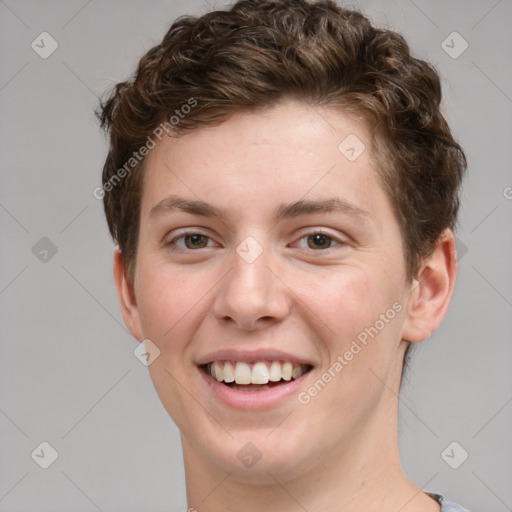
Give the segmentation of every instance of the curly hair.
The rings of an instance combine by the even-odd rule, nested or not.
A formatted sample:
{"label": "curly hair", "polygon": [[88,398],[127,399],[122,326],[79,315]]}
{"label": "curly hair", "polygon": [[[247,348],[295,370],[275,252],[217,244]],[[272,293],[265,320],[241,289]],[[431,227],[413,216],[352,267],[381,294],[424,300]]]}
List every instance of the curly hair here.
{"label": "curly hair", "polygon": [[422,260],[432,252],[443,230],[454,227],[459,206],[458,194],[466,164],[464,152],[454,139],[440,110],[441,88],[439,76],[431,64],[412,56],[405,39],[394,31],[375,28],[363,14],[337,6],[333,1],[281,0],[239,0],[227,11],[212,11],[199,17],[185,16],[178,18],[161,41],[141,58],[134,76],[113,88],[97,110],[101,125],[110,135],[110,148],[103,170],[102,198],[109,228],[125,259],[128,277],[133,279],[138,237],[144,155],[165,126],[168,135],[179,136],[200,127],[221,123],[237,112],[271,106],[288,97],[298,98],[314,106],[339,107],[358,113],[372,128],[372,155],[377,162],[379,179],[390,200],[400,226],[408,279],[414,278]]}

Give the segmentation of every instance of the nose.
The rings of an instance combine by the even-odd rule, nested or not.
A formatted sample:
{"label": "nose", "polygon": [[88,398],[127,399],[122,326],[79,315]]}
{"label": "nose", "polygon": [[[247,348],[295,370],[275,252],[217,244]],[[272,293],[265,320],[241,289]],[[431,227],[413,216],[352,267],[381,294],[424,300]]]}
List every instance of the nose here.
{"label": "nose", "polygon": [[292,302],[292,293],[272,266],[271,258],[265,250],[254,262],[248,262],[238,255],[234,254],[233,267],[221,282],[213,304],[213,313],[220,323],[236,325],[239,329],[248,331],[263,328],[283,320],[288,315]]}

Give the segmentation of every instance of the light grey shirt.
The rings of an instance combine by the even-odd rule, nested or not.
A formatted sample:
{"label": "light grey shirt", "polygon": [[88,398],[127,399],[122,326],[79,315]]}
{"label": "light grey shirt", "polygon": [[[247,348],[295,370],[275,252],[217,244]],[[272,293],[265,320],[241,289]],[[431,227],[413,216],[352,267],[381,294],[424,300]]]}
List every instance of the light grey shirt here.
{"label": "light grey shirt", "polygon": [[432,497],[438,501],[441,505],[441,512],[469,512],[467,509],[455,503],[446,500],[443,496],[438,494],[427,493]]}

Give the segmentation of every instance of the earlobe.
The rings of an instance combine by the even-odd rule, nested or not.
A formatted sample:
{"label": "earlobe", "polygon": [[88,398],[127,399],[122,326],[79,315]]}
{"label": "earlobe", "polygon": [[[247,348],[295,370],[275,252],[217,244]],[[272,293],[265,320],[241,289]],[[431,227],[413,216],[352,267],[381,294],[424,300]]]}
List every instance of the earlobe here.
{"label": "earlobe", "polygon": [[446,313],[452,296],[457,272],[457,261],[455,239],[452,230],[446,229],[442,234],[434,251],[423,263],[417,277],[413,282],[407,304],[407,315],[401,339],[412,342],[424,341],[438,328]]}
{"label": "earlobe", "polygon": [[124,322],[134,337],[141,342],[144,338],[140,323],[139,312],[133,285],[126,276],[126,269],[123,255],[117,246],[114,253],[113,271],[115,284],[119,302]]}

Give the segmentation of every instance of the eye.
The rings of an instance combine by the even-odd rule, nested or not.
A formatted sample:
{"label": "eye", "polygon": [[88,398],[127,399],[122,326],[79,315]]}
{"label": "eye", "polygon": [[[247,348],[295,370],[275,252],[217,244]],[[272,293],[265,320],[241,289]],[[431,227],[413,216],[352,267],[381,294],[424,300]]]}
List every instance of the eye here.
{"label": "eye", "polygon": [[210,238],[205,235],[201,233],[195,232],[186,232],[172,239],[167,245],[172,249],[176,247],[180,249],[187,250],[201,249],[207,247],[211,247],[215,245],[208,245],[208,241],[213,242]]}
{"label": "eye", "polygon": [[331,248],[333,242],[337,242],[337,245],[346,245],[346,243],[322,231],[318,231],[302,237],[299,241],[299,243],[304,240],[306,241],[307,247],[305,247],[314,250],[323,250]]}
{"label": "eye", "polygon": [[[166,245],[173,250],[177,249],[182,250],[192,250],[201,249],[209,247],[215,247],[216,245],[211,238],[199,232],[194,232],[190,231],[181,234],[170,241]],[[300,247],[317,251],[329,249],[336,245],[342,246],[347,244],[347,243],[323,231],[316,231],[301,237],[297,243]],[[303,241],[305,241],[306,247]]]}

